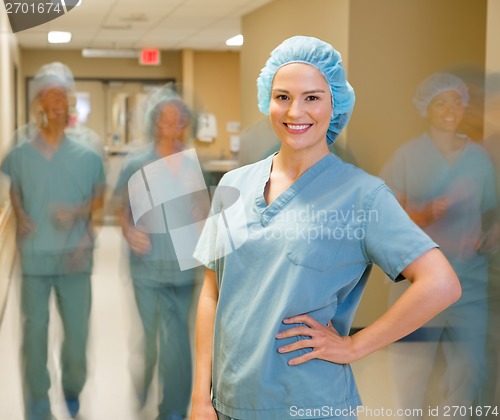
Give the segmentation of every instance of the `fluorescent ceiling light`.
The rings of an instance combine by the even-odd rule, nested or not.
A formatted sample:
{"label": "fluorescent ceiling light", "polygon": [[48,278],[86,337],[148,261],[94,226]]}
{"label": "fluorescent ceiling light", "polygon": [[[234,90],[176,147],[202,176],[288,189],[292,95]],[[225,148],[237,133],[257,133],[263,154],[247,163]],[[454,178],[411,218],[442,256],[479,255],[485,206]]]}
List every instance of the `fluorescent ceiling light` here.
{"label": "fluorescent ceiling light", "polygon": [[225,44],[228,46],[239,46],[243,45],[244,41],[243,35],[240,34],[226,40]]}
{"label": "fluorescent ceiling light", "polygon": [[60,43],[69,43],[71,40],[72,36],[71,32],[54,31],[50,31],[49,33],[48,31],[48,42],[51,43],[55,44]]}
{"label": "fluorescent ceiling light", "polygon": [[88,58],[138,58],[138,51],[129,49],[95,49],[87,48],[82,50],[82,56]]}

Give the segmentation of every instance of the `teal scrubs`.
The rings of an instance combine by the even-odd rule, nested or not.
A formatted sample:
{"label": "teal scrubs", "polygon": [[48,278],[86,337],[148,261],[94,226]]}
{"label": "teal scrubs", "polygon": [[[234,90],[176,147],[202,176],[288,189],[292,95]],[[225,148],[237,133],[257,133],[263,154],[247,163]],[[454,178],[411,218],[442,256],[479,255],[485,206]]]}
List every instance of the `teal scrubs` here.
{"label": "teal scrubs", "polygon": [[402,146],[383,169],[382,177],[395,192],[403,193],[408,201],[417,209],[438,198],[446,198],[449,208],[443,217],[423,229],[438,244],[454,269],[462,285],[462,298],[434,319],[419,332],[420,342],[418,347],[398,346],[391,348],[391,356],[395,364],[406,369],[396,369],[396,380],[405,387],[400,399],[403,407],[422,407],[440,346],[445,357],[446,367],[441,378],[444,405],[461,405],[470,406],[477,396],[486,375],[485,343],[487,330],[487,308],[488,256],[477,253],[476,246],[482,234],[482,215],[496,207],[495,177],[493,165],[485,150],[479,145],[467,139],[464,148],[454,164],[450,165],[444,158],[428,134],[424,134]]}
{"label": "teal scrubs", "polygon": [[[23,274],[33,275],[60,275],[81,272],[92,273],[92,251],[94,243],[88,219],[81,218],[69,229],[61,227],[55,220],[54,213],[57,209],[70,209],[80,206],[87,201],[92,199],[96,189],[104,187],[105,181],[102,159],[93,151],[79,142],[67,137],[52,155],[46,158],[40,151],[43,141],[36,137],[33,141],[24,142],[12,150],[6,157],[1,166],[1,170],[10,177],[12,186],[18,193],[22,201],[23,208],[36,227],[35,231],[19,241]],[[82,253],[76,267],[72,257],[77,247]]]}
{"label": "teal scrubs", "polygon": [[298,339],[275,340],[276,332],[291,327],[282,323],[282,319],[300,314],[308,314],[325,325],[330,321],[341,335],[348,334],[372,265],[377,264],[394,280],[399,279],[401,273],[409,263],[437,245],[411,221],[382,181],[343,161],[332,153],[316,163],[268,206],[264,198],[264,188],[269,179],[273,156],[257,163],[234,170],[224,176],[213,199],[212,212],[200,239],[195,256],[210,269],[215,270],[219,289],[219,297],[215,322],[213,360],[213,403],[218,412],[235,419],[282,420],[308,414],[308,418],[353,418],[352,411],[361,403],[350,366],[316,359],[295,367],[286,363],[309,349],[279,355],[278,347]]}
{"label": "teal scrubs", "polygon": [[[150,233],[151,251],[144,255],[137,255],[130,251],[130,270],[133,278],[139,278],[159,283],[173,285],[191,285],[194,280],[193,270],[185,270],[181,271],[172,239],[168,230],[170,218],[163,203],[149,211],[138,222],[137,227],[147,230],[153,223],[156,231],[159,226],[164,233]],[[137,152],[128,157],[120,174],[115,190],[115,194],[124,195],[128,201],[128,194],[127,185],[130,178],[144,167],[163,158],[155,151],[154,146],[148,146],[146,150]],[[161,180],[167,190],[177,191],[181,194],[190,189],[185,185],[184,174],[190,169],[187,161],[185,167],[179,169],[178,175],[173,174],[169,179],[165,178]],[[163,177],[168,172],[163,172]]]}
{"label": "teal scrubs", "polygon": [[[190,399],[192,378],[191,352],[188,321],[194,280],[194,269],[181,270],[168,227],[173,223],[163,204],[154,208],[144,215],[163,227],[164,233],[150,233],[151,251],[144,255],[137,255],[131,249],[129,256],[131,274],[133,281],[136,301],[145,333],[145,365],[144,378],[139,385],[142,395],[146,396],[152,380],[158,356],[158,334],[159,336],[159,376],[162,386],[159,408],[160,419],[175,415],[186,416]],[[118,180],[115,193],[128,198],[127,184],[130,178],[146,166],[163,158],[155,150],[153,144],[145,150],[135,153],[128,158]],[[183,191],[190,190],[186,185],[188,178],[189,162],[184,160],[184,166],[180,167],[178,174],[160,180],[165,189]],[[141,227],[141,218],[137,228]]]}
{"label": "teal scrubs", "polygon": [[66,137],[57,149],[48,155],[40,151],[47,150],[44,140],[36,136],[16,147],[7,155],[0,169],[11,178],[12,187],[20,196],[24,210],[36,226],[33,232],[18,240],[23,278],[22,291],[22,306],[24,318],[23,333],[23,353],[25,365],[26,398],[26,415],[29,420],[50,418],[50,405],[48,397],[50,382],[47,366],[47,340],[49,320],[49,297],[53,289],[63,323],[64,339],[61,351],[62,383],[64,393],[67,399],[77,399],[86,380],[86,348],[91,298],[90,276],[92,269],[92,257],[94,241],[89,218],[80,218],[70,227],[61,227],[54,218],[54,211],[60,208],[69,209],[80,206],[93,198],[97,188],[103,188],[105,182],[103,165],[100,157],[88,147],[73,139]]}
{"label": "teal scrubs", "polygon": [[468,140],[457,162],[452,165],[448,164],[428,135],[424,134],[400,148],[383,169],[382,176],[387,183],[394,191],[404,193],[414,206],[423,206],[438,198],[448,199],[449,208],[444,217],[424,229],[439,245],[457,273],[462,283],[463,295],[461,302],[485,299],[486,292],[488,257],[477,252],[476,245],[482,233],[482,214],[496,207],[495,177],[493,165],[485,150],[479,145]]}

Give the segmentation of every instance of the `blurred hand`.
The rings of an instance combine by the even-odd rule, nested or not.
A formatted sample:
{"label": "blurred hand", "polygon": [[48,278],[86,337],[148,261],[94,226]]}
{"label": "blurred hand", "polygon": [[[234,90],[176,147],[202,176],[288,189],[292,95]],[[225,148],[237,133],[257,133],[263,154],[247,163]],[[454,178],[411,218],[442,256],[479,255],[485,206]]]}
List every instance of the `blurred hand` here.
{"label": "blurred hand", "polygon": [[57,208],[53,210],[53,216],[56,224],[64,229],[71,229],[75,223],[78,218],[78,214],[77,210],[73,209],[63,208]]}
{"label": "blurred hand", "polygon": [[70,273],[79,273],[86,269],[89,265],[92,254],[91,247],[90,249],[87,243],[87,246],[85,241],[82,241],[69,256],[67,263],[68,264],[67,269]]}
{"label": "blurred hand", "polygon": [[449,206],[448,200],[443,198],[438,199],[434,200],[427,205],[426,210],[429,222],[427,224],[431,224],[442,218],[447,213]]}
{"label": "blurred hand", "polygon": [[285,319],[282,323],[289,324],[303,324],[306,326],[298,326],[279,332],[276,337],[278,339],[301,336],[311,337],[309,339],[305,339],[283,346],[278,349],[278,353],[287,353],[307,348],[312,349],[312,351],[290,360],[288,365],[298,365],[313,359],[319,359],[340,364],[351,363],[354,359],[351,336],[340,336],[333,326],[330,322],[325,326],[314,319],[310,316],[305,314]]}
{"label": "blurred hand", "polygon": [[21,212],[17,214],[16,215],[16,224],[17,232],[18,236],[22,238],[23,237],[35,231],[36,230],[36,226],[32,219],[27,216],[25,212]]}
{"label": "blurred hand", "polygon": [[436,220],[440,219],[447,213],[449,206],[448,200],[443,198],[434,200],[431,204],[430,203],[432,217]]}
{"label": "blurred hand", "polygon": [[124,233],[126,239],[132,251],[136,254],[141,256],[146,254],[150,252],[152,248],[150,238],[148,234],[139,230],[134,227],[128,227]]}

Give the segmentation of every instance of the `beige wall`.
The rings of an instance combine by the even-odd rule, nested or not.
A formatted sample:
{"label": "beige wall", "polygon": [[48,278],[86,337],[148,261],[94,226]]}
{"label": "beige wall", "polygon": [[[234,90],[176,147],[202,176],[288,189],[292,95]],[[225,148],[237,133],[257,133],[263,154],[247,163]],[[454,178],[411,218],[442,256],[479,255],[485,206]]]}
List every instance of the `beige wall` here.
{"label": "beige wall", "polygon": [[22,60],[24,69],[23,76],[34,76],[37,70],[44,64],[55,61],[60,61],[69,66],[76,77],[85,78],[161,79],[174,77],[177,81],[181,79],[181,53],[176,51],[161,52],[161,65],[157,66],[145,66],[139,65],[137,59],[86,58],[82,57],[80,50],[46,49],[41,50],[37,49],[22,49]]}
{"label": "beige wall", "polygon": [[411,102],[416,87],[421,80],[434,72],[452,68],[484,66],[485,58],[486,0],[409,0],[402,2],[398,0],[353,0],[351,4],[349,47],[349,77],[357,93],[357,102],[349,128],[349,144],[362,167],[373,173],[378,173],[383,164],[400,144],[417,135],[424,127],[424,123],[417,114]]}
{"label": "beige wall", "polygon": [[17,42],[11,31],[9,22],[4,8],[0,7],[0,103],[0,138],[0,159],[2,158],[9,147],[15,125],[14,119],[15,119],[15,96],[14,84],[18,82],[14,80],[14,68],[17,67],[19,73],[19,62]]}
{"label": "beige wall", "polygon": [[490,72],[500,72],[500,49],[499,45],[500,35],[500,1],[496,0],[488,0],[487,31],[486,49],[487,51],[486,62],[486,69]]}
{"label": "beige wall", "polygon": [[192,59],[193,70],[192,79],[195,105],[198,111],[213,113],[217,119],[217,138],[211,143],[196,142],[195,145],[199,154],[205,156],[212,156],[219,158],[222,152],[229,158],[229,137],[238,133],[227,133],[227,122],[240,122],[240,52],[213,52],[195,51]]}
{"label": "beige wall", "polygon": [[[500,1],[496,0],[488,0],[487,36],[486,48],[487,52],[486,59],[486,69],[489,74],[493,73],[500,74],[500,50],[499,46],[500,32]],[[485,119],[485,138],[494,135],[498,135],[500,131],[500,95],[498,86],[490,86],[491,82],[487,80],[486,84]]]}

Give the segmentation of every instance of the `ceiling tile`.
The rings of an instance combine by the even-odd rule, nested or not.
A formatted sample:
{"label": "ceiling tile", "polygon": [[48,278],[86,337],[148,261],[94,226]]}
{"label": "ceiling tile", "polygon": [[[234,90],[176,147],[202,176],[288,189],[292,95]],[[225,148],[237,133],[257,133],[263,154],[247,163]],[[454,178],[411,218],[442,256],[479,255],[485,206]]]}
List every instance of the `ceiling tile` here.
{"label": "ceiling tile", "polygon": [[[224,43],[226,39],[239,33],[241,16],[273,0],[82,0],[82,5],[59,18],[48,23],[16,34],[19,44],[25,48],[47,48],[46,38],[48,30],[70,30],[73,34],[73,41],[64,48],[107,47],[118,45],[122,48],[138,48],[145,46],[156,45],[160,48],[227,49]],[[130,28],[122,31],[108,30],[106,26]]]}

